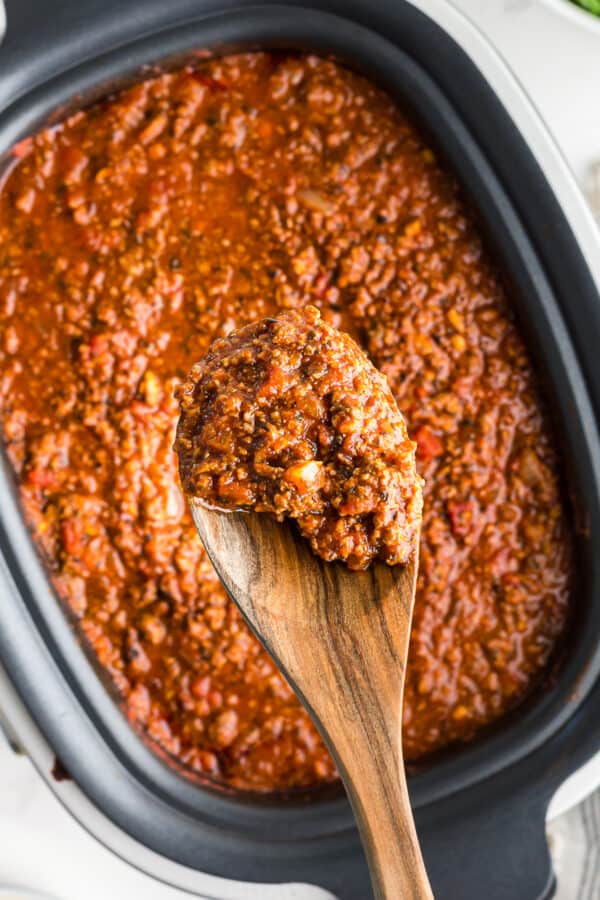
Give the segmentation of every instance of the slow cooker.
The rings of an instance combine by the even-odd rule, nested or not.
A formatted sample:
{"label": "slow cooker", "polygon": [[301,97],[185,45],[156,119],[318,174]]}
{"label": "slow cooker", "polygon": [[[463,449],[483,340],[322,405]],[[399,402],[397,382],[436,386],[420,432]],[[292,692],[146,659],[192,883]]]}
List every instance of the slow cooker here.
{"label": "slow cooker", "polygon": [[[468,191],[516,296],[519,317],[544,381],[563,446],[576,519],[578,580],[573,623],[552,680],[484,738],[450,753],[411,777],[410,790],[422,844],[435,895],[445,899],[535,900],[551,896],[554,882],[544,829],[547,806],[558,787],[600,747],[600,554],[594,551],[600,540],[600,378],[596,361],[600,332],[600,248],[593,223],[566,165],[518,84],[474,27],[443,0],[289,0],[256,4],[245,0],[56,0],[7,0],[7,32],[0,53],[0,151],[6,168],[11,146],[26,135],[125,84],[186,62],[194,52],[221,54],[242,48],[302,49],[332,56],[372,77],[414,111]],[[283,897],[283,884],[307,882],[348,900],[362,900],[371,895],[367,869],[348,803],[337,788],[286,800],[218,792],[191,782],[155,754],[134,734],[58,603],[22,518],[8,464],[3,458],[0,479],[0,654],[6,711],[18,743],[30,753],[44,777],[83,824],[119,854],[161,880],[207,897],[259,896],[231,882],[261,882],[260,896]]]}

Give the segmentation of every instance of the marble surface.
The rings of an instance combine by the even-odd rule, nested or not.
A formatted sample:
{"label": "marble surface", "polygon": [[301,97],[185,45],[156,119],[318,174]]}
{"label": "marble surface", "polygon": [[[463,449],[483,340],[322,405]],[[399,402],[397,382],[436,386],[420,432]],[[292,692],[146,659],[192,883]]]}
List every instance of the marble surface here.
{"label": "marble surface", "polygon": [[600,896],[600,791],[599,789],[581,803],[549,825],[548,830],[549,841],[556,871],[558,884],[555,900],[598,900]]}
{"label": "marble surface", "polygon": [[600,104],[597,99],[600,74],[600,35],[590,31],[558,14],[542,0],[454,0],[453,5],[460,9],[481,28],[512,68],[546,121],[579,180],[585,183],[590,165],[600,156]]}
{"label": "marble surface", "polygon": [[[191,895],[160,884],[124,863],[89,836],[60,805],[26,758],[16,756],[0,739],[0,883],[31,888],[64,900],[128,900],[132,897],[142,897],[146,900],[183,900]],[[600,157],[600,103],[597,96],[600,83],[600,36],[558,15],[541,0],[456,0],[456,5],[472,18],[490,38],[517,74],[550,127],[582,186],[588,186],[592,163]],[[600,792],[551,824],[549,830],[559,881],[557,900],[598,900],[600,896]],[[301,896],[294,889],[286,897]],[[303,898],[316,894],[302,891]],[[26,896],[22,893],[14,893],[14,898]]]}

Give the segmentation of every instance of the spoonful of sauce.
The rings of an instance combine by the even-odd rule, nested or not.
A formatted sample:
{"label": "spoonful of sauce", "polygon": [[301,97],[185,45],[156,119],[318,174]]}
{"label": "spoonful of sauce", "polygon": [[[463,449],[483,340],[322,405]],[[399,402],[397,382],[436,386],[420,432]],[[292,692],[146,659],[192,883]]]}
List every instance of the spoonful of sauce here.
{"label": "spoonful of sauce", "polygon": [[305,703],[336,760],[361,833],[376,897],[391,900],[432,898],[413,821],[402,758],[402,696],[415,590],[423,488],[415,467],[415,449],[386,380],[351,339],[323,321],[313,306],[252,324],[213,344],[206,358],[194,367],[179,393],[181,412],[176,441],[181,477],[199,535],[220,578],[248,622]]}

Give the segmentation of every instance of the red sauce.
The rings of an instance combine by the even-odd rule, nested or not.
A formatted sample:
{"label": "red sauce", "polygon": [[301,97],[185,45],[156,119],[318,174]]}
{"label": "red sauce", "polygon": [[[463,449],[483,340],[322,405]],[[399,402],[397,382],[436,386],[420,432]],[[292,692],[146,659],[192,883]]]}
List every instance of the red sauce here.
{"label": "red sauce", "polygon": [[571,534],[559,488],[559,464],[535,375],[498,274],[480,239],[478,225],[453,178],[403,111],[368,81],[326,60],[256,54],[222,59],[136,85],[20,145],[0,198],[0,399],[5,445],[18,480],[23,506],[56,587],[119,693],[129,718],[151,741],[193,770],[236,787],[267,790],[311,785],[336,778],[335,767],[307,715],[226,596],[206,559],[183,501],[172,445],[178,412],[173,390],[214,339],[282,309],[317,305],[326,321],[352,334],[387,378],[418,445],[417,465],[426,480],[420,573],[405,701],[405,752],[412,762],[453,742],[468,740],[517,704],[541,678],[568,616],[571,575]]}

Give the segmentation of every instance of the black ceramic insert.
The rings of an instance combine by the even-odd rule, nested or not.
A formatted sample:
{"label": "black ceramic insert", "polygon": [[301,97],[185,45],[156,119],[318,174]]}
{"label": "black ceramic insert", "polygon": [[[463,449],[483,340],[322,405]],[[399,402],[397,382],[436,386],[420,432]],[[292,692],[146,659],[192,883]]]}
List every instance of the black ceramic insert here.
{"label": "black ceramic insert", "polygon": [[[21,137],[127,82],[185,62],[187,54],[200,48],[219,54],[242,48],[286,48],[328,53],[367,74],[413,110],[465,185],[512,287],[518,311],[539,367],[564,450],[577,522],[579,581],[573,627],[556,680],[486,737],[445,757],[411,778],[410,788],[423,847],[436,896],[453,900],[538,900],[551,895],[553,879],[544,834],[545,809],[558,784],[600,746],[600,660],[596,637],[600,631],[600,557],[592,551],[600,536],[600,445],[596,420],[600,404],[600,376],[596,362],[600,328],[600,297],[567,222],[537,162],[503,106],[467,55],[441,28],[405,0],[313,0],[310,10],[295,2],[254,4],[239,0],[7,0],[8,34],[0,50],[0,157]],[[166,858],[215,875],[259,881],[305,881],[320,884],[347,900],[364,900],[371,895],[366,867],[348,803],[334,792],[283,799],[233,794],[197,785],[160,759],[134,734],[78,640],[55,597],[22,520],[9,468],[4,459],[0,484],[0,563],[8,584],[0,606],[0,660],[51,746],[85,793],[117,825]]]}

